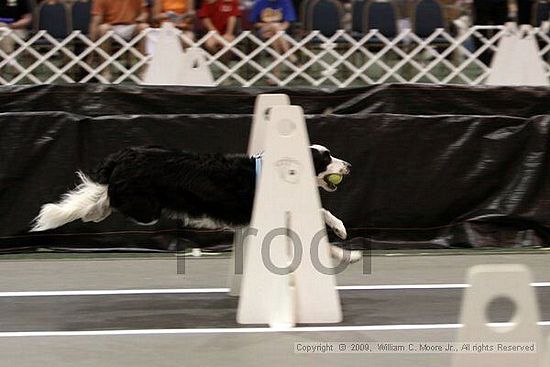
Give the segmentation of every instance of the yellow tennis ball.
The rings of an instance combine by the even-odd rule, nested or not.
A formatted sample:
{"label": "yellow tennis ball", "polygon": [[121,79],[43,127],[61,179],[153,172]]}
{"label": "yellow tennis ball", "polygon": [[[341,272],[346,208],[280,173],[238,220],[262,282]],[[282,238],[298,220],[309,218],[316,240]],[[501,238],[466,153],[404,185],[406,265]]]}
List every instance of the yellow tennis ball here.
{"label": "yellow tennis ball", "polygon": [[343,179],[343,176],[339,174],[330,174],[329,176],[328,174],[327,180],[331,183],[335,185],[337,185],[341,183]]}

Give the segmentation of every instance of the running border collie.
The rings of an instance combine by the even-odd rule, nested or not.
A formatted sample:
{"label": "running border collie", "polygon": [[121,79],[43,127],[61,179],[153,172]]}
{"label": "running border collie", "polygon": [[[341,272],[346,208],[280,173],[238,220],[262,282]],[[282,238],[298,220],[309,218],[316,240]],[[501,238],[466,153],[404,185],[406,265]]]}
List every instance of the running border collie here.
{"label": "running border collie", "polygon": [[[258,157],[235,154],[196,153],[154,146],[129,147],[109,156],[99,167],[88,175],[78,172],[81,183],[73,190],[65,194],[59,202],[44,204],[34,221],[31,231],[43,231],[59,227],[74,220],[80,219],[85,222],[100,222],[110,215],[114,209],[138,223],[145,225],[155,224],[162,215],[183,220],[185,226],[199,228],[233,228],[247,225],[250,221],[255,191]],[[349,175],[351,167],[349,163],[332,156],[326,147],[312,144],[311,149],[318,186],[329,192],[335,191],[338,186],[328,180],[330,174]],[[344,224],[327,210],[322,209],[323,220],[340,238],[345,239],[347,234]],[[330,246],[333,257],[354,262],[362,256],[360,251],[347,252],[336,246]]]}

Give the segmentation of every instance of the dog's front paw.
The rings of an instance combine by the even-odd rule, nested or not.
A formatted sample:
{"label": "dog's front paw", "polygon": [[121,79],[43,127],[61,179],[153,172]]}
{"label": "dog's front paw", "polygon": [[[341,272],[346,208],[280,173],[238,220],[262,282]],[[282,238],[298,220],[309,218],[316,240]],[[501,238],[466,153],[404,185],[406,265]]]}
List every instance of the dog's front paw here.
{"label": "dog's front paw", "polygon": [[347,231],[342,221],[338,220],[334,222],[332,228],[334,232],[339,238],[343,239],[343,240],[347,238]]}

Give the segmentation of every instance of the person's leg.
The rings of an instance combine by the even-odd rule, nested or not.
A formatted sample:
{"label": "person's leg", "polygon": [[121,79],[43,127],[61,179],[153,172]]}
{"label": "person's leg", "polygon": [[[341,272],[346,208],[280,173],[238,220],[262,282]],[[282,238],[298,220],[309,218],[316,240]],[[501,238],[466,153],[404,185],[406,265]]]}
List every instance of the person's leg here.
{"label": "person's leg", "polygon": [[[0,23],[0,28],[4,28],[0,36],[1,37],[0,42],[0,49],[9,56],[13,53],[14,48],[13,33],[8,34],[9,31],[8,24],[4,23]],[[7,78],[10,79],[10,77],[7,77],[8,74],[13,74],[14,70],[13,66],[7,64],[3,70],[5,72]]]}
{"label": "person's leg", "polygon": [[[140,23],[135,26],[132,36],[133,37],[134,37],[138,35],[145,30],[149,28],[149,24],[145,23]],[[143,54],[145,54],[145,41],[144,43],[145,37],[143,37],[137,44],[136,46],[139,51]]]}
{"label": "person's leg", "polygon": [[182,34],[183,36],[182,40],[183,44],[183,47],[186,48],[193,46],[193,45],[195,39],[195,35],[192,31],[186,30],[182,30]]}
{"label": "person's leg", "polygon": [[[114,28],[109,24],[105,23],[98,26],[98,37],[100,38],[104,36],[108,32]],[[111,48],[111,41],[112,40],[108,39],[100,44],[100,48],[104,51],[109,55]],[[102,69],[101,74],[108,82],[110,82],[111,76],[110,66],[108,65]],[[105,60],[101,56],[99,64],[102,64]]]}
{"label": "person's leg", "polygon": [[[98,28],[99,38],[103,37],[106,33],[113,29],[113,28],[114,27],[109,24],[105,23],[104,24],[100,24]],[[110,50],[110,39],[108,39],[99,46],[108,53]]]}
{"label": "person's leg", "polygon": [[12,34],[7,34],[9,31],[8,24],[0,22],[0,28],[4,28],[4,30],[2,31],[0,43],[0,48],[8,55],[12,53],[14,48],[14,43],[13,39]]}
{"label": "person's leg", "polygon": [[[23,29],[12,30],[12,31],[9,35],[5,34],[0,42],[0,47],[8,56],[14,53],[14,51],[20,47],[20,43],[14,40],[17,38],[24,41],[28,36],[28,31]],[[9,62],[6,66],[5,72],[15,75],[19,73],[19,69],[15,67],[17,61],[14,59]],[[8,29],[8,25],[4,23],[0,23],[0,28]]]}
{"label": "person's leg", "polygon": [[218,51],[219,47],[219,42],[212,36],[211,36],[207,38],[204,44],[205,48],[212,54],[216,53]]}
{"label": "person's leg", "polygon": [[22,40],[26,40],[28,36],[29,32],[25,29],[18,29],[13,32]]}
{"label": "person's leg", "polygon": [[[132,32],[129,38],[127,39],[128,41],[137,36],[142,32],[149,28],[149,24],[147,23],[139,23],[133,26],[132,28]],[[139,40],[135,46],[140,53],[144,55],[146,54],[145,51],[145,37],[144,37]],[[146,66],[144,66],[139,69],[138,73],[139,79],[140,77],[143,81],[145,70],[146,70]]]}
{"label": "person's leg", "polygon": [[[291,48],[289,43],[286,38],[283,37],[285,36],[281,36],[276,42],[277,44],[277,48],[281,51],[277,51],[281,54],[284,54],[289,51],[290,47]],[[297,59],[296,55],[292,54],[289,56],[289,60],[293,63],[297,63]]]}
{"label": "person's leg", "polygon": [[[22,41],[28,40],[27,39],[29,35],[29,31],[25,29],[16,29],[18,30],[14,30],[14,34]],[[12,37],[13,44],[12,42],[11,48],[11,52],[13,52],[22,47],[20,43],[15,41]],[[18,59],[22,61],[22,58]],[[18,55],[23,55],[22,53]],[[14,70],[15,72],[15,68],[14,66]]]}
{"label": "person's leg", "polygon": [[[272,47],[277,53],[282,55],[284,52],[283,46],[279,38],[274,41],[271,45]],[[261,37],[264,42],[266,41],[275,35],[275,31],[270,30],[266,30],[261,33]],[[277,63],[272,70],[273,74],[276,78],[280,79],[280,70],[281,64]],[[270,85],[274,85],[278,82],[272,79],[267,79],[267,83]]]}

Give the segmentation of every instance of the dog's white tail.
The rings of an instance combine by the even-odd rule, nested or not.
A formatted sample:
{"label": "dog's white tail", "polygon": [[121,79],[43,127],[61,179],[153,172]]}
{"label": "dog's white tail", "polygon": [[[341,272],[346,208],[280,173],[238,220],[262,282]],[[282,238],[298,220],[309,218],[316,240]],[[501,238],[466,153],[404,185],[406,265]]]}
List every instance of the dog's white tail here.
{"label": "dog's white tail", "polygon": [[55,228],[80,218],[84,222],[92,221],[97,222],[101,221],[111,214],[110,204],[108,194],[108,186],[96,183],[91,180],[81,172],[76,172],[82,182],[73,190],[65,194],[60,202],[56,203],[51,203],[43,205],[38,216],[35,218],[31,231],[42,231]]}

